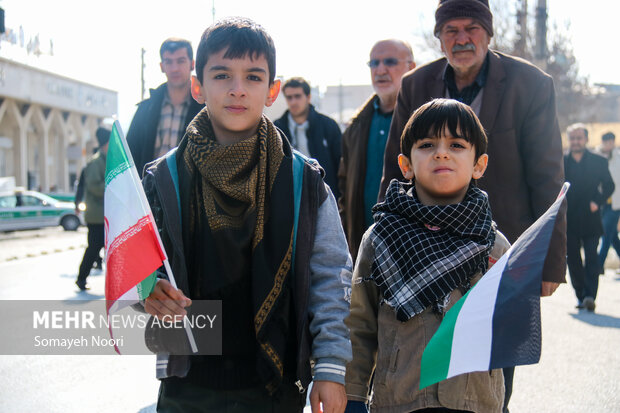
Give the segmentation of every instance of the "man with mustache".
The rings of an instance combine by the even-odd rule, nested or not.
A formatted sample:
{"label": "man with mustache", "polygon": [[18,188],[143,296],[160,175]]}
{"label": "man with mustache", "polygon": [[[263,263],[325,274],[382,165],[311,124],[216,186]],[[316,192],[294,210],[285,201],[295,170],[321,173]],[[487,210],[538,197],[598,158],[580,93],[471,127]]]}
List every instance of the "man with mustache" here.
{"label": "man with mustache", "polygon": [[[419,107],[434,98],[450,97],[467,104],[475,111],[487,133],[489,162],[484,176],[478,180],[478,186],[488,193],[494,221],[511,243],[553,204],[564,180],[561,138],[557,117],[553,81],[551,77],[527,61],[488,49],[493,32],[492,14],[487,0],[440,0],[435,15],[436,22],[434,33],[439,40],[445,57],[420,67],[403,77],[385,152],[383,180],[380,190],[380,201],[392,178],[403,179],[397,163],[400,138],[404,127],[411,114]],[[563,206],[559,214],[543,269],[542,296],[552,295],[560,283],[565,282],[566,262],[566,210]],[[512,385],[512,369],[505,369],[507,407]]]}
{"label": "man with mustache", "polygon": [[338,182],[340,190],[339,208],[343,227],[347,236],[350,252],[354,261],[364,232],[373,222],[371,210],[376,202],[383,169],[383,154],[402,77],[408,71],[415,68],[413,53],[410,45],[402,40],[390,39],[377,42],[371,49],[369,63],[372,85],[375,92],[364,104],[353,117],[342,136],[342,154],[338,175]]}

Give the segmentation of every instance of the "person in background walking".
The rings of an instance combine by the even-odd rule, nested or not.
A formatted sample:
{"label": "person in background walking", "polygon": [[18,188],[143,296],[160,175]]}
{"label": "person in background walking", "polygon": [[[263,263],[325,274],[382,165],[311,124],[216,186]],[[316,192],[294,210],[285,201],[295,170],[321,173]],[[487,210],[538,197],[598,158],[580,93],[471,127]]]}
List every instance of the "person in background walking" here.
{"label": "person in background walking", "polygon": [[281,129],[289,140],[293,147],[306,156],[316,159],[324,170],[325,174],[325,180],[337,200],[340,196],[338,184],[338,169],[341,156],[341,131],[337,123],[331,118],[317,111],[311,103],[311,92],[309,83],[301,77],[296,77],[288,80],[283,84],[282,91],[289,109],[278,119],[273,124]]}
{"label": "person in background walking", "polygon": [[111,132],[108,128],[99,127],[96,132],[96,136],[99,146],[98,150],[88,162],[84,170],[84,189],[86,209],[84,213],[84,219],[88,228],[88,245],[86,249],[80,266],[76,284],[81,291],[88,289],[86,285],[86,280],[94,263],[99,255],[100,250],[104,247],[105,238],[104,231],[104,200],[105,180],[106,158],[109,140]]}
{"label": "person in background walking", "polygon": [[604,266],[608,253],[609,248],[613,246],[619,258],[620,256],[620,240],[618,237],[618,231],[617,227],[620,214],[620,149],[615,146],[615,133],[609,132],[602,135],[602,143],[599,149],[600,154],[607,158],[609,167],[610,174],[614,182],[616,188],[612,195],[602,209],[603,234],[599,254],[600,273],[604,275]]}
{"label": "person in background walking", "polygon": [[372,47],[368,64],[373,88],[375,92],[364,104],[348,125],[342,136],[342,155],[338,175],[338,182],[340,190],[339,211],[352,257],[355,262],[361,239],[365,231],[373,222],[371,209],[376,204],[383,168],[383,156],[398,92],[400,88],[401,79],[404,74],[415,67],[413,53],[410,45],[402,40],[391,39],[379,41]]}
{"label": "person in background walking", "polygon": [[191,73],[194,68],[193,50],[190,41],[178,38],[168,38],[160,46],[161,70],[168,80],[156,89],[150,89],[150,98],[146,99],[139,103],[127,133],[127,142],[139,174],[141,177],[145,164],[165,154],[171,149],[177,146],[184,134],[189,123],[204,106],[199,104],[192,98],[190,93]]}
{"label": "person in background walking", "polygon": [[[577,309],[585,308],[591,312],[595,310],[595,302],[598,288],[599,264],[597,249],[599,239],[603,233],[601,217],[601,209],[613,192],[615,187],[613,180],[609,172],[607,159],[588,150],[586,146],[588,139],[588,131],[584,124],[578,123],[568,126],[567,131],[570,148],[569,153],[564,156],[564,164],[566,180],[572,184],[567,194],[567,260],[571,281],[578,300]],[[585,268],[582,261],[581,252],[582,246],[585,254]]]}

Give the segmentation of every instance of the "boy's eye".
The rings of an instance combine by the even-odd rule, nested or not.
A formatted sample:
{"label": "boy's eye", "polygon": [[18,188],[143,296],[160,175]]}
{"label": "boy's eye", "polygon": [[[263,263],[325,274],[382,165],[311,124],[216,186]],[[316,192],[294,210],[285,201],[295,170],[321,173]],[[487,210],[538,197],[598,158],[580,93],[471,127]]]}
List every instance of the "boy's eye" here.
{"label": "boy's eye", "polygon": [[262,81],[262,78],[260,76],[254,75],[248,75],[248,79],[254,81],[258,81],[258,82]]}
{"label": "boy's eye", "polygon": [[228,75],[224,73],[219,73],[214,76],[214,79],[227,79],[228,77]]}
{"label": "boy's eye", "polygon": [[456,148],[460,148],[464,149],[466,147],[462,144],[457,142],[455,142],[451,144],[451,147]]}
{"label": "boy's eye", "polygon": [[434,145],[430,142],[421,142],[418,147],[421,149],[432,148],[433,146]]}

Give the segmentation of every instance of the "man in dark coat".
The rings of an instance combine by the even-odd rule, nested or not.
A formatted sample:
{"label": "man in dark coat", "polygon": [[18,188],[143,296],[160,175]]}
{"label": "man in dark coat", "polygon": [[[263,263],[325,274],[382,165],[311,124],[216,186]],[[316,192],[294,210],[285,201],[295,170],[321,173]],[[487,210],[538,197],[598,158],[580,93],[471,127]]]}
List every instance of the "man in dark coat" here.
{"label": "man in dark coat", "polygon": [[141,177],[145,164],[163,155],[176,146],[183,136],[188,125],[193,118],[205,105],[198,104],[190,95],[191,73],[194,68],[193,50],[189,41],[177,38],[169,38],[163,42],[160,48],[161,70],[167,77],[167,82],[154,89],[150,89],[150,98],[146,99],[139,103],[127,133],[127,141],[138,172]]}
{"label": "man in dark coat", "polygon": [[[436,23],[434,33],[439,40],[445,57],[421,66],[404,76],[393,117],[385,153],[383,178],[380,193],[380,200],[392,178],[403,179],[396,160],[400,150],[400,137],[406,123],[416,109],[434,98],[453,98],[471,106],[487,132],[489,163],[484,176],[478,180],[478,186],[488,193],[494,221],[498,224],[498,228],[512,243],[553,204],[564,182],[561,138],[557,117],[553,81],[550,76],[526,61],[488,49],[493,32],[492,14],[486,0],[440,0],[435,16]],[[566,266],[566,211],[564,206],[560,210],[552,236],[548,255],[543,268],[541,295],[548,296],[565,280]],[[513,375],[505,368],[506,386],[505,413],[511,393]]]}
{"label": "man in dark coat", "polygon": [[340,190],[339,211],[352,257],[355,261],[362,237],[367,228],[374,222],[371,210],[377,199],[383,168],[383,154],[402,77],[408,71],[415,67],[412,49],[409,44],[400,40],[390,39],[377,42],[370,51],[369,67],[374,93],[352,119],[342,136],[342,156],[338,173],[338,182]]}
{"label": "man in dark coat", "polygon": [[[608,161],[603,157],[593,153],[586,149],[586,144],[588,140],[588,132],[584,124],[573,124],[567,130],[570,146],[570,152],[564,156],[564,164],[566,180],[572,184],[567,196],[567,260],[571,281],[578,300],[577,308],[585,308],[589,311],[594,311],[598,286],[599,266],[597,251],[599,239],[603,232],[601,216],[601,209],[614,191],[615,186],[608,168]],[[585,253],[585,268],[582,262],[581,252],[582,245]]]}
{"label": "man in dark coat", "polygon": [[285,82],[282,88],[282,92],[286,99],[289,109],[278,119],[273,123],[282,130],[294,148],[308,157],[316,159],[325,171],[325,180],[336,198],[340,196],[337,176],[341,153],[341,131],[337,123],[331,118],[316,111],[311,102],[310,86],[307,81],[299,77],[294,77]]}

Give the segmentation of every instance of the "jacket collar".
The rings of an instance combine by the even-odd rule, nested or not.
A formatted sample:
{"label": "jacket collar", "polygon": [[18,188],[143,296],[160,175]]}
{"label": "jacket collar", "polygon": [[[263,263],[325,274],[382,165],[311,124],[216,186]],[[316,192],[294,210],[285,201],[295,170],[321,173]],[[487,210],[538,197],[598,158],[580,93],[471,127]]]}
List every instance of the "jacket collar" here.
{"label": "jacket collar", "polygon": [[[505,82],[506,74],[499,54],[489,48],[488,55],[488,59],[489,68],[485,86],[483,89],[483,95],[482,104],[479,116],[481,122],[489,134],[492,131],[500,106],[505,90]],[[445,84],[443,80],[444,74],[448,64],[447,58],[443,58],[444,63],[443,70],[438,70],[435,74],[433,81],[428,85],[431,98],[441,97],[445,97]]]}

